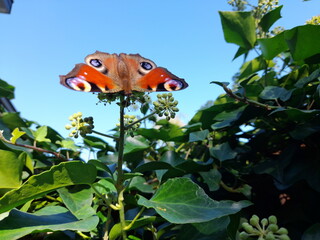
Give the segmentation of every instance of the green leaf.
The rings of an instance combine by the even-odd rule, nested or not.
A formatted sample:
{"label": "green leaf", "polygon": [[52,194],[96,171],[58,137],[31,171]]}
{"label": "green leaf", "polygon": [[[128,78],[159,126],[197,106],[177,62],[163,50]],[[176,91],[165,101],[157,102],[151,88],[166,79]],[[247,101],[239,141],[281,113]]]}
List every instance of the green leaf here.
{"label": "green leaf", "polygon": [[18,157],[14,152],[4,150],[0,150],[0,189],[1,187],[0,193],[2,193],[8,190],[20,187],[21,183],[22,171],[24,163],[23,159],[22,157]]}
{"label": "green leaf", "polygon": [[102,179],[95,183],[93,185],[95,189],[96,190],[101,194],[105,194],[114,193],[116,196],[117,191],[115,186],[111,179],[105,178],[106,179]]}
{"label": "green leaf", "polygon": [[222,162],[223,161],[232,159],[236,157],[238,153],[231,149],[231,148],[228,142],[224,142],[226,143],[219,144],[211,148],[210,151],[211,155],[216,158],[220,161]]}
{"label": "green leaf", "polygon": [[255,25],[255,21],[253,16],[251,12],[223,12],[221,11],[219,12],[225,39],[227,43],[234,43],[245,49],[252,49],[256,41]]}
{"label": "green leaf", "polygon": [[77,186],[73,186],[57,189],[58,192],[65,205],[74,216],[79,220],[87,218],[96,214],[95,210],[91,207],[92,203],[93,195],[92,189],[87,185],[75,185]]}
{"label": "green leaf", "polygon": [[320,38],[320,25],[304,25],[300,26],[294,28],[290,30],[285,31],[285,38],[288,44],[292,56],[295,61],[304,60],[309,63],[320,63],[320,45],[318,41]]}
{"label": "green leaf", "polygon": [[259,96],[261,98],[266,100],[270,100],[279,99],[283,101],[285,101],[289,100],[292,94],[292,90],[287,90],[281,87],[275,86],[268,86],[264,88],[264,89]]}
{"label": "green leaf", "polygon": [[0,79],[0,97],[4,97],[8,99],[13,99],[14,97],[14,90],[15,88],[11,85],[10,85],[6,82]]}
{"label": "green leaf", "polygon": [[26,123],[24,121],[19,115],[19,113],[12,113],[4,112],[6,113],[2,113],[2,120],[5,125],[10,129],[13,130],[17,127],[19,128],[23,127],[27,127]]}
{"label": "green leaf", "polygon": [[216,169],[211,169],[210,171],[206,172],[199,172],[199,173],[203,179],[204,183],[206,183],[208,186],[210,191],[215,191],[219,189],[221,180],[221,173]]}
{"label": "green leaf", "polygon": [[74,151],[78,151],[79,149],[79,147],[75,145],[75,142],[71,139],[64,139],[60,141],[59,140],[55,142],[60,145],[61,145],[62,148],[67,149]]}
{"label": "green leaf", "polygon": [[[130,228],[131,230],[144,226],[148,225],[156,221],[156,217],[154,216],[145,216],[135,221],[135,222],[131,228]],[[109,236],[108,236],[110,240],[114,240],[118,238],[121,235],[122,231],[122,227],[120,223],[118,223],[114,225],[110,231],[110,232]],[[128,225],[132,222],[127,220],[125,221],[127,226]]]}
{"label": "green leaf", "polygon": [[191,132],[189,135],[189,142],[193,142],[205,140],[207,137],[209,133],[209,130],[205,129],[205,130],[195,132]]}
{"label": "green leaf", "polygon": [[9,240],[19,239],[24,236],[31,233],[42,232],[62,231],[71,230],[75,231],[88,232],[92,230],[98,225],[99,219],[96,215],[79,221],[69,212],[66,210],[61,210],[60,211],[61,207],[55,207],[55,209],[59,209],[59,211],[49,211],[44,215],[35,213],[33,214],[22,212],[15,209],[11,210],[9,216],[0,222],[0,238],[3,239],[11,239]]}
{"label": "green leaf", "polygon": [[154,192],[153,185],[146,182],[146,181],[143,177],[139,176],[133,178],[132,179],[129,185],[129,189],[135,189],[145,193],[152,193]]}
{"label": "green leaf", "polygon": [[0,200],[0,213],[7,211],[24,203],[28,201],[42,196],[59,188],[79,184],[91,184],[95,181],[96,177],[96,170],[95,166],[81,162],[77,161],[73,161],[69,162],[64,162],[52,167],[50,170],[40,173],[40,174],[31,176],[20,188],[7,192]]}
{"label": "green leaf", "polygon": [[259,23],[259,25],[262,29],[265,32],[269,31],[270,27],[279,19],[281,18],[281,13],[280,13],[283,6],[280,6],[276,8],[269,12],[263,16]]}
{"label": "green leaf", "polygon": [[307,84],[313,81],[314,80],[316,80],[317,81],[320,76],[320,69],[316,69],[316,70],[309,75],[309,76],[299,79],[295,84],[296,87],[301,88],[305,86]]}
{"label": "green leaf", "polygon": [[267,60],[271,60],[275,57],[281,53],[286,51],[288,48],[287,42],[285,40],[285,33],[283,32],[271,38],[259,39],[257,41],[260,46],[263,55]]}
{"label": "green leaf", "polygon": [[265,70],[266,69],[274,66],[275,64],[273,61],[267,60],[260,56],[256,58],[255,58],[252,60],[246,62],[242,65],[240,69],[240,72],[239,79],[248,77],[257,72],[261,70]]}
{"label": "green leaf", "polygon": [[314,224],[310,227],[303,233],[302,240],[316,240],[320,239],[320,223],[315,223],[317,224]]}
{"label": "green leaf", "polygon": [[125,143],[124,154],[127,154],[139,151],[142,151],[149,148],[149,146],[148,142],[144,137],[140,136],[136,136],[134,137],[128,137],[125,139]]}
{"label": "green leaf", "polygon": [[231,126],[233,123],[239,119],[246,108],[248,106],[244,105],[232,111],[223,111],[223,110],[215,116],[214,120],[219,121],[211,125],[211,127],[213,130],[217,130],[223,128]]}
{"label": "green leaf", "polygon": [[252,204],[247,201],[234,202],[232,201],[216,201],[210,198],[205,194],[204,190],[187,178],[176,178],[174,179],[170,179],[162,185],[160,187],[154,196],[149,200],[148,200],[142,196],[139,196],[138,204],[150,208],[154,208],[157,213],[168,221],[172,223],[182,224],[206,222],[214,219],[233,214]]}
{"label": "green leaf", "polygon": [[16,140],[21,137],[21,136],[25,134],[25,132],[21,131],[19,131],[19,128],[15,128],[12,133],[12,138],[11,136],[10,140],[13,144],[16,143]]}
{"label": "green leaf", "polygon": [[182,226],[177,237],[177,240],[186,240],[184,239],[193,240],[201,240],[222,239],[227,239],[226,232],[227,227],[230,222],[230,220],[228,216],[224,216],[226,217],[217,218],[207,222],[201,223],[186,224]]}
{"label": "green leaf", "polygon": [[51,140],[47,138],[46,139],[47,133],[48,131],[47,126],[42,126],[40,127],[34,132],[33,133],[34,136],[36,141],[39,142],[51,142]]}

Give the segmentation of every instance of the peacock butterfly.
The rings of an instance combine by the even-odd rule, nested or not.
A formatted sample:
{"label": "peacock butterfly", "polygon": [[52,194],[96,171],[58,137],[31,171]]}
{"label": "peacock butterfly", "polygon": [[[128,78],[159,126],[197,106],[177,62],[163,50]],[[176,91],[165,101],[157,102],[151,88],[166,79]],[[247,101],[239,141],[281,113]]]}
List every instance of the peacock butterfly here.
{"label": "peacock butterfly", "polygon": [[142,57],[138,54],[110,54],[98,51],[85,57],[85,63],[76,64],[73,70],[66,75],[60,75],[60,83],[68,88],[79,91],[90,92],[116,93],[123,91],[125,95],[130,95],[134,91],[142,92],[163,91],[176,91],[188,87],[188,84],[182,79],[169,72],[167,69],[161,67],[157,67],[153,61]]}

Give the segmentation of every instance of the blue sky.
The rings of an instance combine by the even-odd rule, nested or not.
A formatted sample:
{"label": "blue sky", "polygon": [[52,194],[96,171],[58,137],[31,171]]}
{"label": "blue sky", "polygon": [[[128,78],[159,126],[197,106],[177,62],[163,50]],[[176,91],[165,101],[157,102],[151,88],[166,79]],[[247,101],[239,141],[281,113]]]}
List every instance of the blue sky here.
{"label": "blue sky", "polygon": [[[110,53],[138,53],[152,60],[159,66],[167,68],[176,75],[186,80],[190,84],[187,89],[174,93],[175,98],[179,100],[180,116],[184,122],[188,121],[200,107],[209,100],[213,100],[224,91],[217,86],[208,84],[212,81],[230,81],[240,66],[242,59],[231,62],[237,47],[224,41],[218,11],[227,11],[231,9],[226,0],[215,1],[211,0],[181,0],[141,1],[120,0],[116,1],[104,0],[70,0],[66,1],[52,0],[41,1],[37,0],[15,1],[10,15],[0,14],[1,31],[0,52],[0,78],[16,87],[14,104],[23,117],[54,128],[67,137],[64,125],[68,123],[68,116],[75,112],[81,111],[86,116],[94,116],[97,131],[105,132],[114,127],[118,120],[118,108],[113,105],[108,106],[96,105],[97,100],[94,95],[70,90],[59,85],[59,75],[68,73],[76,63],[82,62],[85,56],[97,50]],[[298,25],[303,25],[307,19],[320,14],[320,4],[318,0],[303,2],[299,0],[280,0],[280,5],[284,5],[282,12],[283,17],[277,24],[289,29]],[[156,99],[156,93],[151,93],[151,98]]]}

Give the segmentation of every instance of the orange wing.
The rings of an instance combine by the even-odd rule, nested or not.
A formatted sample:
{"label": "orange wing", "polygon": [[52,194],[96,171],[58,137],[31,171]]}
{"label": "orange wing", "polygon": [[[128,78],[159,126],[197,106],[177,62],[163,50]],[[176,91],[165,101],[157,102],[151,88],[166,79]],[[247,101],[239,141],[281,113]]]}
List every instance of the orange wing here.
{"label": "orange wing", "polygon": [[60,75],[60,83],[65,86],[69,88],[77,91],[92,92],[96,92],[111,93],[118,92],[122,90],[120,86],[119,86],[110,78],[92,67],[82,63],[76,64],[74,68],[71,72],[66,75]]}
{"label": "orange wing", "polygon": [[188,87],[188,85],[184,80],[184,79],[178,77],[173,74],[166,69],[161,67],[156,67],[148,73],[141,78],[136,81],[133,87],[133,90],[140,91],[175,91],[184,89],[184,88]]}

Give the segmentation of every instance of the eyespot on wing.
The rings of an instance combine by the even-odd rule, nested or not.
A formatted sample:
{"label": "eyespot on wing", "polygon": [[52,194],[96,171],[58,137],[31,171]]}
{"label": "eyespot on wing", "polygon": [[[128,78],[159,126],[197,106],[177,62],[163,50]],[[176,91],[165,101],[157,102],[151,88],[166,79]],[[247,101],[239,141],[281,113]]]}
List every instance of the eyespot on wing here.
{"label": "eyespot on wing", "polygon": [[184,79],[178,77],[170,72],[166,69],[161,67],[157,67],[141,78],[136,82],[136,85],[133,90],[140,91],[176,91],[184,89],[188,87],[187,81],[186,83]]}
{"label": "eyespot on wing", "polygon": [[81,63],[75,65],[74,69],[69,73],[65,75],[60,76],[60,83],[66,87],[77,91],[92,92],[103,92],[105,93],[121,91],[111,78],[103,74],[97,70],[85,64]]}

